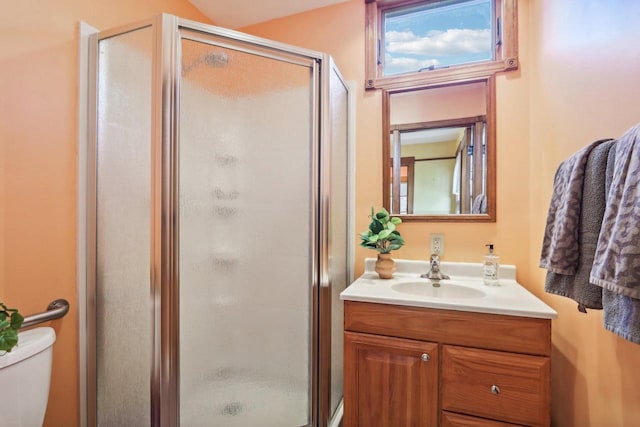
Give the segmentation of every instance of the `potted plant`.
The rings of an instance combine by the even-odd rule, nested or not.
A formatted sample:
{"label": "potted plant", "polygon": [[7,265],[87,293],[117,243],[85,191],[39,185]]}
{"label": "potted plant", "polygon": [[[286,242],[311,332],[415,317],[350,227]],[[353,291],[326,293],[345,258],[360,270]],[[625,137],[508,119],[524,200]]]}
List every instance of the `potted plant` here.
{"label": "potted plant", "polygon": [[370,218],[371,220],[368,230],[360,234],[361,242],[361,246],[378,251],[378,258],[376,262],[375,270],[381,279],[390,279],[395,269],[395,263],[391,256],[391,251],[399,249],[404,245],[404,240],[396,229],[396,226],[402,222],[400,218],[396,217],[391,217],[388,211],[384,208],[375,214],[372,206]]}
{"label": "potted plant", "polygon": [[22,325],[24,319],[17,309],[9,309],[4,303],[0,302],[0,352],[9,352],[18,344],[18,331]]}

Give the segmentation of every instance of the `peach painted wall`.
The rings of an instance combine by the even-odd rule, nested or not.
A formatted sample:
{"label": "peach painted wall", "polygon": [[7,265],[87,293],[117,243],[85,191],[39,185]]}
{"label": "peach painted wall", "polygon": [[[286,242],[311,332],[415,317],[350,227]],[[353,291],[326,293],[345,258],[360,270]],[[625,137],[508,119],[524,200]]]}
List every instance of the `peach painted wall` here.
{"label": "peach painted wall", "polygon": [[[445,233],[446,251],[444,259],[480,262],[486,242],[493,242],[504,263],[517,265],[519,282],[559,312],[559,318],[553,322],[553,425],[559,427],[632,427],[640,418],[640,373],[635,367],[640,359],[640,346],[629,343],[602,329],[602,314],[592,310],[586,315],[577,312],[575,303],[544,293],[544,271],[538,268],[542,236],[555,170],[565,157],[597,138],[620,136],[626,129],[640,120],[640,85],[637,80],[640,59],[635,46],[640,34],[640,5],[630,1],[616,2],[569,0],[519,0],[519,70],[498,75],[496,81],[497,125],[497,223],[490,224],[404,223],[400,227],[407,244],[395,255],[399,258],[424,259],[428,256],[429,233]],[[370,207],[382,204],[381,98],[378,91],[364,91],[364,0],[352,0],[345,3],[244,28],[249,33],[329,53],[334,57],[345,78],[356,81],[356,231],[366,229]],[[356,251],[356,274],[362,273],[363,259],[376,254],[358,247]]]}
{"label": "peach painted wall", "polygon": [[163,11],[203,22],[211,22],[186,0],[121,0],[107,1],[85,0],[61,1],[2,1],[0,23],[0,299],[28,314],[42,311],[51,300],[63,297],[71,302],[71,312],[64,318],[51,323],[57,334],[54,356],[51,390],[45,426],[78,426],[78,331],[76,269],[77,104],[78,22],[84,21],[99,29],[105,29],[154,16]]}
{"label": "peach painted wall", "polygon": [[[539,0],[531,3],[531,64],[536,73],[531,73],[531,100],[529,161],[531,173],[528,188],[531,214],[530,235],[538,238],[530,240],[530,283],[543,284],[544,271],[537,268],[536,257],[540,252],[542,234],[555,171],[559,163],[574,152],[596,139],[621,136],[627,129],[640,121],[640,83],[638,79],[640,64],[637,43],[640,38],[640,4],[632,1],[605,2],[596,0]],[[553,325],[552,385],[553,393],[552,413],[555,427],[637,426],[640,421],[640,372],[637,368],[640,357],[640,347],[602,329],[602,312],[591,310],[585,315],[577,311],[576,304],[565,298],[545,294],[542,298],[560,313]]]}
{"label": "peach painted wall", "polygon": [[456,119],[481,115],[486,115],[487,92],[485,82],[473,83],[464,85],[433,88],[425,90],[392,94],[390,98],[390,125],[442,120]]}

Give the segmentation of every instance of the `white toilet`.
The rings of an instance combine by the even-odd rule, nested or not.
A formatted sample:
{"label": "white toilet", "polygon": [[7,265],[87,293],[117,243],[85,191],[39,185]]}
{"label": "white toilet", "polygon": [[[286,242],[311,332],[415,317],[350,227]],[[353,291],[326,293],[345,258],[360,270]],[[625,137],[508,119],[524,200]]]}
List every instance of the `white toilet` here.
{"label": "white toilet", "polygon": [[39,327],[34,329],[19,332],[18,345],[10,352],[0,353],[0,387],[2,394],[0,401],[0,427],[41,427],[44,419],[48,399],[52,365],[52,346],[56,338],[55,331],[49,327]]}

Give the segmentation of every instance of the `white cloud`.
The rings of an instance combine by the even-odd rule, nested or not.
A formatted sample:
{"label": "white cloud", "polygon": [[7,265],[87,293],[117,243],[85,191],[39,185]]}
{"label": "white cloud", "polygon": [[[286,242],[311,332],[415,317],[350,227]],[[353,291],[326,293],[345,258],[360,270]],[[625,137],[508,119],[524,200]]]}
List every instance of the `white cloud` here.
{"label": "white cloud", "polygon": [[407,71],[413,71],[432,66],[438,67],[441,63],[435,59],[421,60],[413,58],[403,57],[394,57],[387,55],[385,58],[385,69],[393,69]]}
{"label": "white cloud", "polygon": [[416,54],[428,56],[442,56],[480,53],[491,49],[491,33],[490,29],[477,30],[467,29],[449,29],[446,31],[430,31],[426,36],[418,36],[410,31],[390,31],[385,34],[387,45],[385,49],[388,53],[405,54]]}

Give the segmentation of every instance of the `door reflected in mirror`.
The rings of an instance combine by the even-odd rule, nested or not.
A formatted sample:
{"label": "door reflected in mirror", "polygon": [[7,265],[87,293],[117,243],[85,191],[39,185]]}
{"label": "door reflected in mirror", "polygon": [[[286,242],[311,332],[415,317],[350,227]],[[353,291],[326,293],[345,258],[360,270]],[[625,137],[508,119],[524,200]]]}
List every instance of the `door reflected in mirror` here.
{"label": "door reflected in mirror", "polygon": [[406,220],[479,221],[495,221],[495,140],[493,126],[493,86],[491,77],[483,80],[435,87],[405,89],[385,92],[384,153],[384,195],[385,205],[393,214],[400,215]]}

